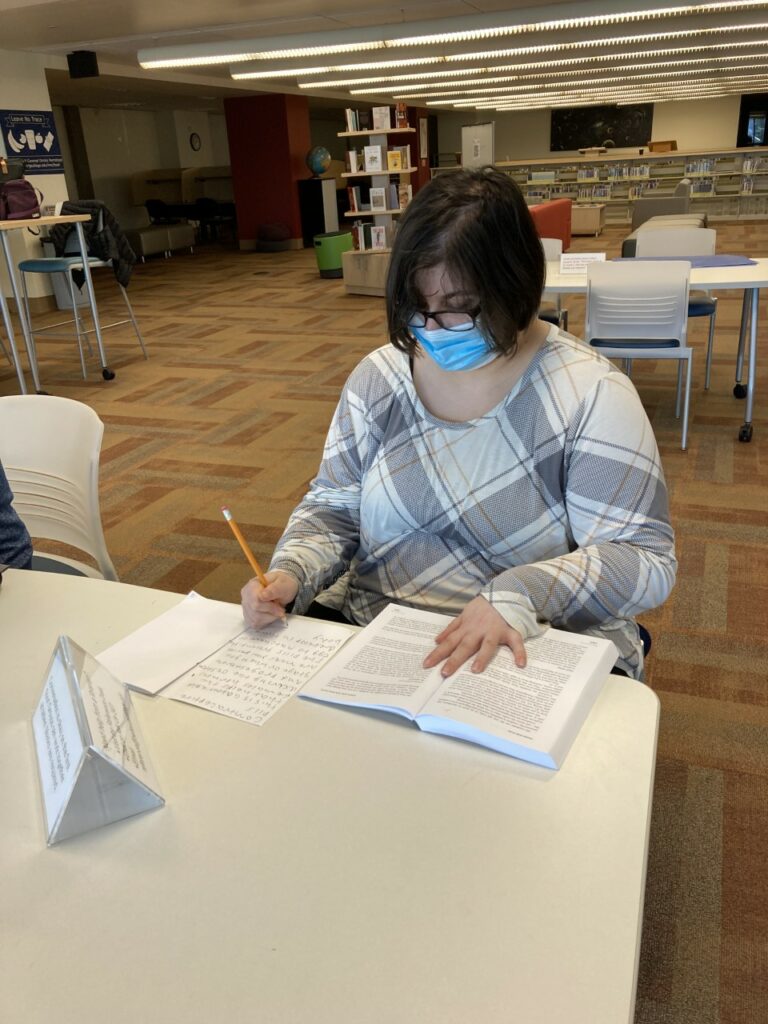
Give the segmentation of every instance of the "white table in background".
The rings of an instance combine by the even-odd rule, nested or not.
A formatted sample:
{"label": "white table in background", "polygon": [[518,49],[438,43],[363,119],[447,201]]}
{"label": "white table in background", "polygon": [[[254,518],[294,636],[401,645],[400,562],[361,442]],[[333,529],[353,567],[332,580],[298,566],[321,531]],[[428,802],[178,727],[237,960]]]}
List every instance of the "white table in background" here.
{"label": "white table in background", "polygon": [[0,1019],[33,1024],[160,1022],[256,1024],[509,1024],[627,1024],[633,1019],[659,704],[644,685],[612,675],[560,772],[549,772],[458,741],[422,734],[403,721],[293,699],[260,729],[164,698],[133,697],[167,806],[46,849],[30,720],[56,636],[63,631],[92,652],[102,649],[179,601],[179,595],[94,580],[9,570],[0,589],[0,648],[2,652],[0,886]]}
{"label": "white table in background", "polygon": [[[87,254],[87,246],[83,230],[83,223],[91,219],[90,214],[68,214],[64,215],[48,215],[32,219],[0,221],[0,245],[9,277],[19,323],[26,348],[35,390],[41,390],[34,343],[25,314],[22,295],[18,284],[17,273],[10,247],[8,235],[11,231],[30,228],[36,230],[61,224],[75,224],[81,254]],[[83,258],[84,283],[89,297],[96,338],[103,369],[110,373],[106,365],[106,360],[91,274],[88,260]],[[0,295],[1,310],[21,393],[26,394],[27,390],[10,316],[5,299]]]}
{"label": "white table in background", "polygon": [[[746,397],[745,420],[739,431],[739,441],[751,441],[753,430],[752,421],[756,372],[759,294],[761,288],[768,287],[768,258],[759,258],[752,264],[737,266],[706,267],[691,267],[690,287],[707,291],[734,289],[744,290],[745,294],[742,316],[734,393],[739,397]],[[587,290],[587,274],[561,274],[558,263],[547,263],[546,292],[565,294],[584,294]],[[746,391],[741,382],[747,321],[749,325],[748,367]]]}

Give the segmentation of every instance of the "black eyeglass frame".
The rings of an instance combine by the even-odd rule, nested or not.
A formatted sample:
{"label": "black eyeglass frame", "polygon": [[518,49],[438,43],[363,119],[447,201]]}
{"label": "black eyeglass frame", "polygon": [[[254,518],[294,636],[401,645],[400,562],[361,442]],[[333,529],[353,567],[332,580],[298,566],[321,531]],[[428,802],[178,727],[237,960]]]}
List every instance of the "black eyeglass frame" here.
{"label": "black eyeglass frame", "polygon": [[[440,328],[457,333],[465,332],[477,327],[477,322],[482,309],[478,306],[470,310],[415,310],[409,320],[409,326],[424,328],[428,319],[434,320]],[[444,323],[441,318],[445,315],[456,316],[461,314],[470,318],[468,322],[451,325]],[[421,323],[416,319],[421,317]]]}

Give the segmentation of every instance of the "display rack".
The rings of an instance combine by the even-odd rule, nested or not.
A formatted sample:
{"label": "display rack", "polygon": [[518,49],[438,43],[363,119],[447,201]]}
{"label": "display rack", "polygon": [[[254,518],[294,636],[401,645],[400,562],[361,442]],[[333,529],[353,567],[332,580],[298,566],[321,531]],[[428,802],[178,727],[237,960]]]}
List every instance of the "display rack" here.
{"label": "display rack", "polygon": [[[384,248],[350,250],[342,254],[343,275],[346,290],[351,293],[384,296],[390,249],[388,244]],[[386,160],[387,142],[392,136],[413,135],[417,131],[414,127],[402,127],[339,132],[337,137],[347,139],[368,139],[368,146],[379,147]],[[385,188],[393,180],[406,179],[416,171],[412,165],[394,170],[384,169],[373,171],[360,170],[343,173],[342,178],[356,180],[364,179],[370,182],[371,188]],[[387,237],[390,242],[393,229],[393,218],[403,213],[403,207],[388,207],[381,210],[347,210],[343,217],[350,219],[373,221],[374,226],[385,227]]]}

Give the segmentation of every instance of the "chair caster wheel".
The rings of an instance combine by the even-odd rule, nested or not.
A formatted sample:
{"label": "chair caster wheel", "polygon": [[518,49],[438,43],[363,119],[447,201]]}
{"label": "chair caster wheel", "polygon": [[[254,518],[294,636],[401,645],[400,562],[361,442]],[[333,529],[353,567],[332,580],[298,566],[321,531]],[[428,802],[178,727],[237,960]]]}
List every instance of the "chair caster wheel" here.
{"label": "chair caster wheel", "polygon": [[751,423],[747,424],[743,424],[739,432],[739,441],[744,442],[750,442],[752,438],[753,431],[753,427]]}
{"label": "chair caster wheel", "polygon": [[736,384],[733,389],[733,393],[734,397],[741,399],[745,398],[747,394],[747,389],[746,385],[742,384]]}
{"label": "chair caster wheel", "polygon": [[102,369],[102,375],[104,380],[113,380],[115,377],[115,372],[110,369],[106,367]]}

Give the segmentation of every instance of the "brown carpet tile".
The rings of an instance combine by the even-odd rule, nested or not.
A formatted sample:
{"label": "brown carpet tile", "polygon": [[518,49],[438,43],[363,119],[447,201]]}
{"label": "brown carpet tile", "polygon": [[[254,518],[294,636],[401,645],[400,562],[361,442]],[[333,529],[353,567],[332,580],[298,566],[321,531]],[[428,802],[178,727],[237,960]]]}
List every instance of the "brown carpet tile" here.
{"label": "brown carpet tile", "polygon": [[[636,1024],[758,1024],[768,1020],[768,899],[765,894],[768,827],[768,369],[766,302],[761,302],[760,357],[752,444],[736,440],[745,404],[732,396],[740,294],[720,293],[712,389],[702,390],[707,320],[692,321],[690,335],[696,348],[689,452],[680,452],[680,427],[674,416],[675,366],[669,363],[636,362],[633,376],[654,425],[670,487],[680,563],[679,582],[669,602],[644,620],[655,636],[648,681],[663,702],[637,1003]],[[282,526],[317,467],[326,428],[345,377],[362,355],[383,342],[383,299],[346,295],[342,282],[319,279],[312,251],[269,255],[210,248],[137,267],[130,291],[151,355],[146,363],[127,327],[107,331],[106,342],[116,380],[104,383],[93,358],[88,381],[81,381],[74,345],[65,340],[40,341],[41,374],[47,390],[92,404],[106,424],[101,473],[101,500],[107,544],[123,581],[235,601],[250,573],[219,511],[228,502],[260,560],[267,563]],[[720,251],[768,256],[765,222],[716,224]],[[600,239],[574,238],[573,250],[617,252],[627,228],[609,227]],[[108,276],[98,284],[103,317],[120,313],[116,290]],[[567,298],[572,332],[583,327],[583,297]],[[16,391],[10,368],[0,364],[0,395]]]}

